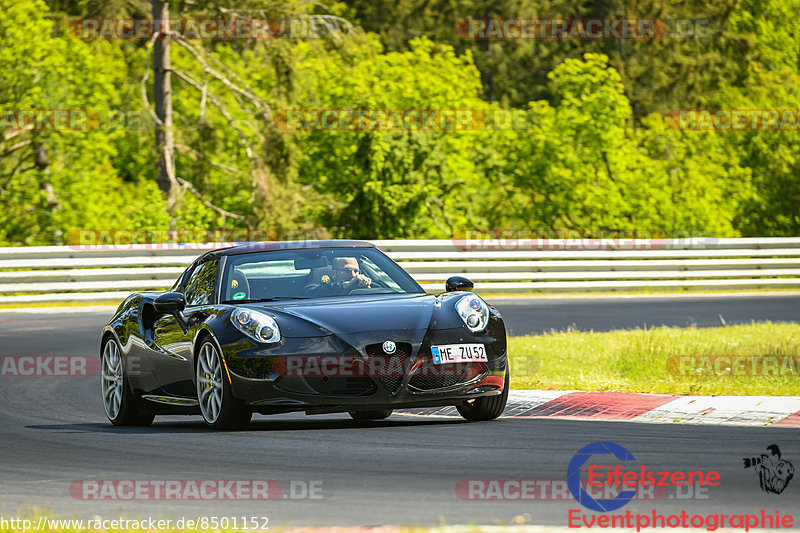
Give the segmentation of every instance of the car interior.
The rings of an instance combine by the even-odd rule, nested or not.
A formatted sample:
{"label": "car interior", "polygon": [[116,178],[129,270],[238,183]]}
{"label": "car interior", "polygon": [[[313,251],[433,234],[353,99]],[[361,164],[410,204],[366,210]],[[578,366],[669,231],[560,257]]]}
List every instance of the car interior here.
{"label": "car interior", "polygon": [[[247,263],[235,266],[229,275],[224,296],[225,301],[230,301],[279,297],[298,297],[307,295],[307,286],[314,284],[324,283],[333,277],[331,263],[336,255],[323,253],[315,257],[311,257],[254,263]],[[377,272],[363,258],[356,255],[359,260],[361,272],[372,279],[373,287],[354,289],[348,294],[357,294],[397,291],[386,282],[387,276],[381,272]]]}
{"label": "car interior", "polygon": [[251,294],[249,282],[247,277],[239,268],[234,268],[231,273],[230,280],[226,287],[225,300],[232,300],[249,299]]}

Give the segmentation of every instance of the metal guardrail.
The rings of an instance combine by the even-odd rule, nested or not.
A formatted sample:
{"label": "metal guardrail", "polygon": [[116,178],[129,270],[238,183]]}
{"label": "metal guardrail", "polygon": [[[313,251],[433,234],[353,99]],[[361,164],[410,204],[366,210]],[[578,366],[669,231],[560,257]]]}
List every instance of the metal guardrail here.
{"label": "metal guardrail", "polygon": [[[697,289],[726,290],[772,288],[800,288],[800,238],[722,239],[632,240],[616,243],[558,241],[532,242],[421,240],[391,241],[373,241],[429,291],[442,290],[447,277],[458,274],[472,278],[479,293],[538,293],[616,291],[630,291],[644,289]],[[121,300],[133,291],[167,289],[187,265],[204,250],[226,246],[221,243],[212,245],[162,245],[128,245],[95,247],[61,246],[0,248],[0,304],[7,303]]]}

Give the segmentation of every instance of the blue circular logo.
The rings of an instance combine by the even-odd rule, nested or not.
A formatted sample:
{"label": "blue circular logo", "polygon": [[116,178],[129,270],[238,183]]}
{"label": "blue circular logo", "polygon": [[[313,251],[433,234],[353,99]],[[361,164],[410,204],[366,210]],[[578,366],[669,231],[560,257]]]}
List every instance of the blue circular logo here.
{"label": "blue circular logo", "polygon": [[575,500],[583,506],[593,511],[606,512],[617,510],[625,505],[636,496],[636,490],[624,490],[618,493],[614,499],[593,499],[581,486],[580,469],[593,455],[606,454],[611,454],[621,461],[630,461],[635,460],[634,456],[624,447],[613,442],[603,441],[597,441],[583,447],[575,454],[569,464],[567,472],[567,483],[571,494]]}

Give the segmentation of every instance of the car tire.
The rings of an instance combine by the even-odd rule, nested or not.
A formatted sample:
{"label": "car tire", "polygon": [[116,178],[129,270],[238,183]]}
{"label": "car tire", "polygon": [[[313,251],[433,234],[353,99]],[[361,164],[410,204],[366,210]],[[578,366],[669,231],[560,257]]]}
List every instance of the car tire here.
{"label": "car tire", "polygon": [[242,401],[234,397],[227,376],[220,353],[212,340],[207,339],[201,346],[198,352],[196,366],[196,386],[199,405],[204,421],[209,428],[216,429],[244,429],[249,423],[252,416],[252,410],[245,405]]}
{"label": "car tire", "polygon": [[355,411],[349,411],[350,416],[355,420],[380,420],[388,418],[392,414],[393,410],[388,409],[386,410]]}
{"label": "car tire", "polygon": [[509,389],[509,371],[507,367],[505,375],[503,392],[499,395],[478,398],[455,406],[463,418],[469,421],[486,421],[498,418],[504,411],[507,401]]}
{"label": "car tire", "polygon": [[118,426],[147,426],[151,424],[154,418],[154,413],[143,411],[138,406],[125,371],[120,345],[114,337],[109,337],[101,352],[101,390],[105,414],[112,424]]}

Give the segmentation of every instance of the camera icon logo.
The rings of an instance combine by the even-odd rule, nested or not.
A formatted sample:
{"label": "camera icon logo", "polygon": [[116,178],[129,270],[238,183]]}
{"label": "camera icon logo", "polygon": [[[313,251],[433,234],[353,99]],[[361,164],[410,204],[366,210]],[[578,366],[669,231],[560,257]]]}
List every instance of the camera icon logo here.
{"label": "camera icon logo", "polygon": [[784,491],[793,477],[795,469],[792,463],[782,457],[779,445],[773,444],[766,448],[768,453],[762,454],[758,457],[743,457],[744,469],[753,468],[758,477],[761,490],[767,493],[780,494]]}

